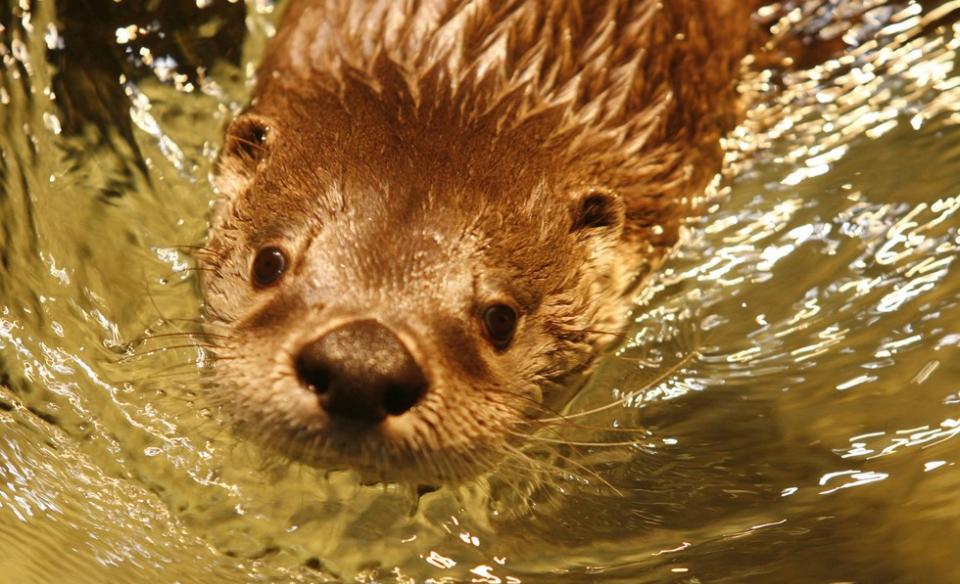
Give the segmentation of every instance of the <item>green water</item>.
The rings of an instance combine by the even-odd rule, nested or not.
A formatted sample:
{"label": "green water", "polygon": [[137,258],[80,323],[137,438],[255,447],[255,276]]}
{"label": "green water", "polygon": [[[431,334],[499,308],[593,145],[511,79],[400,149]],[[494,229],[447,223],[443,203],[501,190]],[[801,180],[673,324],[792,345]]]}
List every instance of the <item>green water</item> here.
{"label": "green water", "polygon": [[[0,583],[309,582],[933,582],[960,582],[960,278],[955,262],[960,244],[960,74],[957,61],[960,3],[848,2],[842,6],[871,8],[845,36],[847,53],[808,70],[750,77],[743,88],[764,95],[728,143],[727,172],[714,207],[637,301],[636,322],[626,344],[607,359],[570,410],[581,413],[629,398],[587,416],[564,437],[601,446],[569,446],[570,472],[538,486],[496,476],[418,497],[408,486],[361,486],[349,473],[328,473],[271,459],[229,433],[204,400],[206,352],[170,334],[197,329],[198,291],[189,247],[202,243],[211,190],[207,179],[225,121],[245,103],[251,74],[278,14],[270,2],[89,0],[0,2],[0,550]],[[794,27],[816,25],[817,17],[798,15]]]}

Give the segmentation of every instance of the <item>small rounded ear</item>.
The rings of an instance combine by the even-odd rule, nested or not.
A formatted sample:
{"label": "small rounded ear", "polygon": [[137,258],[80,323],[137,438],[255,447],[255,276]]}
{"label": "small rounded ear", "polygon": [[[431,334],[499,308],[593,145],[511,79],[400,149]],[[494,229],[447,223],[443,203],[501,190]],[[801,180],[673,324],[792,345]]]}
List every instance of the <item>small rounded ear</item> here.
{"label": "small rounded ear", "polygon": [[607,190],[599,188],[587,188],[577,194],[573,200],[571,233],[587,229],[614,228],[622,226],[625,214],[624,204],[621,198]]}
{"label": "small rounded ear", "polygon": [[261,160],[266,157],[269,148],[271,128],[266,119],[250,114],[243,114],[232,121],[227,128],[222,158],[229,159],[234,163],[239,163],[244,170],[252,173]]}

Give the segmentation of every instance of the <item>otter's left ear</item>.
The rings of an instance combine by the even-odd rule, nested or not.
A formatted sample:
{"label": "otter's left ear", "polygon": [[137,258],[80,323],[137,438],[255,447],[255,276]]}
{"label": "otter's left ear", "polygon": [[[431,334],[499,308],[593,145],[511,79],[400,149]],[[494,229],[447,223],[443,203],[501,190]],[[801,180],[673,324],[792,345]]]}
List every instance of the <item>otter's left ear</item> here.
{"label": "otter's left ear", "polygon": [[600,188],[586,188],[575,194],[572,203],[572,214],[571,233],[585,230],[600,229],[620,229],[623,225],[625,218],[625,206],[621,198],[611,191]]}

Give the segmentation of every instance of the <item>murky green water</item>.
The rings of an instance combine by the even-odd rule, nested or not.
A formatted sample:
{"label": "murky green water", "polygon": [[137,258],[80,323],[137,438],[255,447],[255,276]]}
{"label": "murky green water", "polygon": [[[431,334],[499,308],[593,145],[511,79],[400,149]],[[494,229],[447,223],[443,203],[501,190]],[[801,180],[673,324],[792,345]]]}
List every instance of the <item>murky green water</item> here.
{"label": "murky green water", "polygon": [[202,242],[211,190],[206,180],[224,121],[246,101],[248,79],[277,14],[269,2],[0,1],[0,556],[0,583],[421,581],[528,582],[960,582],[960,267],[960,73],[957,62],[960,3],[848,2],[843,7],[873,7],[846,36],[846,55],[787,75],[760,75],[746,84],[767,96],[730,141],[729,172],[718,203],[638,301],[637,321],[628,344],[606,360],[570,411],[598,410],[564,435],[569,440],[608,445],[567,447],[568,473],[538,485],[495,477],[419,497],[408,487],[361,486],[347,473],[330,474],[274,460],[223,430],[218,413],[203,404],[205,351],[170,334],[197,328],[198,299],[189,246]]}

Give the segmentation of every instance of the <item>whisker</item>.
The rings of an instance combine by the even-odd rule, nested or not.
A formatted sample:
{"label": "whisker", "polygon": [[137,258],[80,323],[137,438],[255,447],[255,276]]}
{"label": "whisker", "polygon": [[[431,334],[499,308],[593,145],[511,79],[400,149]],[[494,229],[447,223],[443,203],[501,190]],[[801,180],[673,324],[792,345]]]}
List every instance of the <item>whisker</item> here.
{"label": "whisker", "polygon": [[175,273],[192,272],[203,272],[220,273],[220,269],[216,267],[193,266],[191,267],[186,267],[175,270]]}
{"label": "whisker", "polygon": [[588,447],[608,447],[631,446],[637,445],[638,441],[602,442],[584,442],[538,436],[531,434],[527,434],[516,432],[507,431],[508,434],[526,439],[553,444],[558,444],[562,445]]}
{"label": "whisker", "polygon": [[211,251],[203,245],[197,244],[174,244],[170,245],[157,246],[162,248],[181,249],[198,250],[202,250]]}
{"label": "whisker", "polygon": [[[611,483],[605,479],[598,473],[592,469],[562,454],[554,449],[550,454],[566,462],[587,473],[622,498],[624,494]],[[558,467],[553,467],[548,465],[548,469],[553,469],[553,472],[565,473],[569,469],[562,469]],[[544,465],[543,461],[538,461],[524,454],[530,462],[538,462],[540,466]],[[513,451],[518,454],[523,454],[522,452],[505,445],[505,447]],[[589,480],[584,477],[580,476],[584,479]]]}
{"label": "whisker", "polygon": [[162,352],[189,348],[196,349],[216,349],[216,345],[188,344],[184,344],[182,345],[177,345],[161,347],[142,352],[138,352],[134,354],[115,361],[114,363],[120,364],[130,362],[135,359]]}
{"label": "whisker", "polygon": [[568,421],[573,419],[591,415],[625,404],[629,399],[633,397],[634,392],[630,392],[622,398],[615,401],[593,409],[574,413],[575,414],[562,414],[553,418],[544,418],[540,419],[541,422]]}
{"label": "whisker", "polygon": [[193,318],[168,318],[164,320],[169,323],[177,322],[183,322],[201,325],[207,324],[204,319],[197,317]]}
{"label": "whisker", "polygon": [[668,378],[687,365],[690,361],[699,356],[699,351],[691,351],[675,364],[665,370],[645,385],[639,390],[630,392],[623,397],[615,401],[593,409],[569,414],[564,414],[556,418],[545,418],[544,421],[552,421],[558,419],[571,419],[586,416],[605,411],[626,403],[638,393],[644,393],[651,388]]}
{"label": "whisker", "polygon": [[546,429],[553,431],[557,431],[558,429],[569,428],[626,434],[644,434],[648,431],[643,428],[625,428],[586,424],[579,422],[572,422],[565,419],[545,422],[535,418],[527,421],[528,424],[535,425],[539,425]]}
{"label": "whisker", "polygon": [[182,332],[152,334],[143,338],[145,340],[174,337],[210,337],[218,339],[233,339],[230,336],[213,333],[205,331],[180,331]]}
{"label": "whisker", "polygon": [[553,454],[568,463],[573,465],[594,477],[619,496],[623,498],[624,494],[611,483],[602,477],[599,473],[576,461],[555,451]]}
{"label": "whisker", "polygon": [[[502,394],[524,400],[532,407],[542,412],[554,414],[554,418],[528,418],[525,422],[526,424],[537,425],[553,430],[559,428],[568,427],[580,429],[588,429],[616,433],[642,433],[646,431],[641,428],[619,428],[606,426],[585,424],[580,422],[572,422],[567,418],[571,416],[565,416],[558,411],[532,398],[508,390],[492,388],[487,388],[489,394]],[[511,409],[518,413],[523,414],[523,410],[506,401],[491,400],[498,404]]]}

